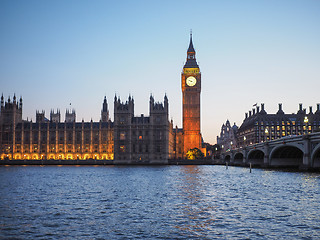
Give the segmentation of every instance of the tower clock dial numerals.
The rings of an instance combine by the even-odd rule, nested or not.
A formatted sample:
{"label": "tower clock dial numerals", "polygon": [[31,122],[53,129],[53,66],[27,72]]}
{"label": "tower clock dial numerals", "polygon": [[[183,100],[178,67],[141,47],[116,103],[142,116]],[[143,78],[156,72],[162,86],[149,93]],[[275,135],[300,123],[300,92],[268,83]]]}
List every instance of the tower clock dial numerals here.
{"label": "tower clock dial numerals", "polygon": [[186,79],[186,84],[191,87],[195,85],[197,81],[195,77],[191,76]]}

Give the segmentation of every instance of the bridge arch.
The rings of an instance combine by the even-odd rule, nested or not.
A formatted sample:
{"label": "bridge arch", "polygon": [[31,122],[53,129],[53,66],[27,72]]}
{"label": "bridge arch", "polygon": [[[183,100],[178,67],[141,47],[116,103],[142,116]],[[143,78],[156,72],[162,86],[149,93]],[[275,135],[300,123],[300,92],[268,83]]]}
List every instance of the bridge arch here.
{"label": "bridge arch", "polygon": [[230,162],[231,158],[231,156],[229,154],[224,157],[225,162]]}
{"label": "bridge arch", "polygon": [[282,166],[295,167],[299,166],[303,164],[303,156],[304,152],[301,146],[297,144],[285,144],[278,146],[271,150],[269,158],[270,158],[270,164],[276,166]]}
{"label": "bridge arch", "polygon": [[263,164],[264,162],[264,158],[265,154],[264,151],[263,151],[259,149],[253,149],[249,151],[248,156],[248,162],[254,164]]}
{"label": "bridge arch", "polygon": [[319,168],[320,168],[320,142],[319,144],[315,146],[314,150],[312,151],[311,158],[312,167]]}
{"label": "bridge arch", "polygon": [[234,157],[234,161],[240,163],[238,162],[243,162],[244,157],[243,153],[239,152],[235,153]]}

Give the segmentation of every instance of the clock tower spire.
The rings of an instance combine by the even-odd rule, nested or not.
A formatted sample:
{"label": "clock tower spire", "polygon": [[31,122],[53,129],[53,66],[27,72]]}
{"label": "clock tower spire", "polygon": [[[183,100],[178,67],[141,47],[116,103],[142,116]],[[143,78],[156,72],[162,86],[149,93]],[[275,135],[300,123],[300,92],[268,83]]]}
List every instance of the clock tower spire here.
{"label": "clock tower spire", "polygon": [[181,82],[183,99],[183,122],[184,156],[186,156],[186,153],[191,149],[195,148],[202,149],[202,142],[200,124],[200,104],[201,82],[201,76],[200,69],[196,61],[196,53],[193,45],[192,36],[192,31],[190,34],[190,41],[189,46],[187,52],[187,60],[183,68],[181,75]]}
{"label": "clock tower spire", "polygon": [[196,61],[196,56],[195,58],[196,53],[193,46],[192,37],[192,31],[190,34],[190,41],[189,46],[187,52],[187,60],[184,66],[184,68],[199,68],[199,67]]}

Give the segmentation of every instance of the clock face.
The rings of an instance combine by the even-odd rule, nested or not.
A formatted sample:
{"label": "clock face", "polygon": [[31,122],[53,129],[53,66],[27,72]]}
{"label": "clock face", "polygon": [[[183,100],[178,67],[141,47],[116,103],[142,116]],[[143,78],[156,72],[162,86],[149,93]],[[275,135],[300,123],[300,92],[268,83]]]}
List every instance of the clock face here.
{"label": "clock face", "polygon": [[186,79],[186,84],[191,87],[195,85],[197,81],[195,77],[191,76]]}

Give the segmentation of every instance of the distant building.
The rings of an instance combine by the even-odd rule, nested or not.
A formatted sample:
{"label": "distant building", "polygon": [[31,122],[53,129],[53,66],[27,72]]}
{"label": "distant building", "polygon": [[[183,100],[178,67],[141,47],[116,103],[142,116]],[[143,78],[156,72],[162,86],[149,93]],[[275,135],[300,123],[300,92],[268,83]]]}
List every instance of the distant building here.
{"label": "distant building", "polygon": [[113,160],[117,163],[167,163],[168,159],[184,159],[189,149],[198,148],[206,155],[206,150],[202,148],[203,144],[200,128],[200,109],[201,75],[199,67],[196,61],[195,52],[192,41],[192,35],[190,35],[190,41],[187,53],[187,59],[181,74],[182,97],[183,103],[183,128],[173,128],[173,122],[168,120],[169,114],[169,102],[165,94],[163,103],[155,102],[154,97],[150,95],[149,108],[149,116],[134,116],[134,99],[130,96],[124,104],[117,95],[114,99],[114,123],[110,120],[107,100],[105,96],[102,105],[100,122],[77,122],[75,109],[67,109],[65,115],[65,121],[61,122],[60,110],[50,112],[50,120],[45,117],[45,111],[36,111],[36,123],[22,119],[22,97],[18,102],[15,96],[5,102],[3,95],[1,99],[0,120],[0,159],[108,159]]}
{"label": "distant building", "polygon": [[222,153],[225,152],[229,151],[233,149],[237,148],[238,144],[237,143],[237,138],[238,128],[235,123],[233,124],[235,125],[231,126],[229,120],[227,120],[225,125],[224,123],[221,128],[220,136],[221,137],[217,136],[217,144],[218,144],[220,148]]}
{"label": "distant building", "polygon": [[201,78],[201,72],[196,60],[196,54],[195,50],[193,46],[192,38],[192,34],[190,34],[190,41],[189,46],[187,52],[187,60],[183,68],[181,75],[182,100],[183,106],[183,157],[191,149],[196,148],[200,149],[205,155],[206,150],[202,148],[202,144],[200,112]]}
{"label": "distant building", "polygon": [[261,104],[261,111],[259,106],[258,106],[247,113],[245,114],[245,118],[243,122],[238,131],[238,146],[240,147],[252,144],[263,142],[280,138],[292,135],[299,135],[316,132],[320,130],[320,104],[317,104],[317,109],[313,114],[312,107],[309,107],[309,112],[302,108],[302,104],[299,104],[299,109],[297,113],[287,114],[282,110],[282,104],[279,104],[279,108],[276,114],[268,114],[264,108],[264,104]]}
{"label": "distant building", "polygon": [[75,122],[75,110],[70,111],[66,110],[66,118],[65,122],[60,122],[60,111],[50,113],[50,121],[45,118],[45,112],[36,112],[36,123],[22,119],[22,98],[20,98],[20,103],[16,102],[15,97],[12,103],[9,98],[5,103],[2,95],[1,100],[0,125],[0,159],[93,159],[113,159],[113,122]]}
{"label": "distant building", "polygon": [[168,122],[169,109],[167,96],[164,97],[164,103],[155,102],[153,96],[150,96],[149,107],[149,116],[142,115],[139,117],[134,116],[134,102],[133,98],[129,96],[128,100],[124,103],[120,102],[120,98],[115,97],[114,102],[114,152],[116,163],[133,163],[137,162],[158,163],[167,163],[168,159],[173,157],[173,139],[172,122]]}

